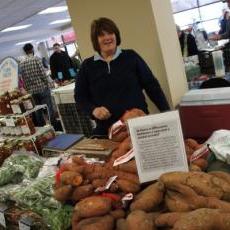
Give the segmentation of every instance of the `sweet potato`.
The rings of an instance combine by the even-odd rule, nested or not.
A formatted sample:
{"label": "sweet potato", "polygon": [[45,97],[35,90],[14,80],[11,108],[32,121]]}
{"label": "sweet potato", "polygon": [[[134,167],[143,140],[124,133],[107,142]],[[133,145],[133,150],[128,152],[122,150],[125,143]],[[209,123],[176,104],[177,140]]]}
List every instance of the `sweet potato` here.
{"label": "sweet potato", "polygon": [[192,164],[190,164],[189,169],[189,171],[193,171],[198,172],[202,171],[200,167],[196,165]]}
{"label": "sweet potato", "polygon": [[81,200],[82,199],[92,195],[94,191],[94,189],[93,185],[90,184],[81,186],[75,188],[72,195],[72,200],[77,201]]}
{"label": "sweet potato", "polygon": [[83,183],[83,179],[82,177],[79,173],[70,171],[63,171],[65,172],[61,173],[61,180],[62,184],[69,185],[77,186],[81,185],[82,181]]}
{"label": "sweet potato", "polygon": [[126,214],[124,210],[122,209],[117,209],[110,212],[111,217],[112,215],[115,220],[122,218],[124,218]]}
{"label": "sweet potato", "polygon": [[206,170],[206,169],[208,165],[208,164],[207,160],[203,159],[204,158],[200,158],[198,159],[192,162],[194,163],[192,164],[196,165],[201,168],[202,171]]}
{"label": "sweet potato", "polygon": [[94,179],[93,181],[92,179],[92,184],[95,189],[99,187],[101,187],[105,186],[106,182],[107,184],[107,179]]}
{"label": "sweet potato", "polygon": [[127,136],[128,138],[128,132],[126,126],[125,128],[121,130],[117,133],[112,136],[112,141],[118,142],[122,142]]}
{"label": "sweet potato", "polygon": [[199,144],[198,143],[196,140],[189,138],[185,140],[185,144],[191,148],[195,150]]}
{"label": "sweet potato", "polygon": [[87,165],[87,161],[86,163],[85,161],[82,157],[76,156],[72,156],[71,158],[73,162],[74,163],[78,165],[83,165],[81,166]]}
{"label": "sweet potato", "polygon": [[[94,179],[93,181],[92,179],[92,184],[95,189],[97,189],[97,188],[105,186],[108,180],[109,179]],[[119,189],[117,183],[115,182],[110,185],[109,191],[114,192],[115,192]]]}
{"label": "sweet potato", "polygon": [[205,208],[220,209],[227,212],[230,212],[230,203],[225,201],[222,201],[214,197],[206,197],[198,195],[194,190],[187,186],[186,186],[179,184],[175,184],[173,187],[171,186],[169,191],[168,189],[165,197],[165,201],[166,205],[170,211],[175,212],[183,212],[190,211],[201,208]]}
{"label": "sweet potato", "polygon": [[137,175],[130,173],[124,172],[117,170],[112,170],[102,166],[98,165],[87,165],[89,166],[85,166],[84,174],[86,178],[92,181],[95,179],[107,179],[113,176],[118,176],[119,179],[125,179],[130,181],[131,182],[139,184],[139,179]]}
{"label": "sweet potato", "polygon": [[230,185],[224,180],[215,176],[202,172],[172,172],[170,173],[166,173],[162,175],[161,175],[160,179],[164,184],[166,188],[175,184],[181,184],[186,185],[192,188],[197,194],[209,197],[216,197],[216,198],[225,200],[230,201]]}
{"label": "sweet potato", "polygon": [[91,196],[93,197],[89,197],[82,200],[76,204],[74,209],[78,214],[80,217],[85,218],[101,216],[108,214],[111,210],[111,201],[109,198],[97,196]]}
{"label": "sweet potato", "polygon": [[132,203],[130,207],[131,211],[136,210],[142,210],[148,212],[153,210],[162,202],[164,193],[164,186],[161,182],[157,182],[149,186],[137,195]]}
{"label": "sweet potato", "polygon": [[80,217],[78,212],[73,212],[71,222],[72,226],[72,230],[79,230],[77,227],[78,224],[82,218]]}
{"label": "sweet potato", "polygon": [[108,215],[100,217],[94,217],[82,220],[77,224],[76,230],[113,230],[114,228],[114,220],[112,216]]}
{"label": "sweet potato", "polygon": [[155,228],[153,220],[148,214],[141,210],[136,210],[132,212],[128,215],[126,222],[127,220],[127,230],[154,230]]}
{"label": "sweet potato", "polygon": [[155,223],[158,227],[164,227],[166,226],[173,227],[173,230],[225,230],[229,230],[230,224],[230,213],[225,213],[219,210],[207,209],[198,209],[196,210],[191,212],[185,213],[169,213],[160,215],[156,220]]}
{"label": "sweet potato", "polygon": [[140,185],[135,183],[133,183],[127,180],[123,179],[118,179],[117,182],[117,184],[119,188],[122,192],[129,193],[136,193],[140,191]]}
{"label": "sweet potato", "polygon": [[126,122],[128,121],[126,120],[133,118],[147,115],[143,112],[143,111],[137,108],[133,108],[133,109],[127,111],[122,115],[121,120],[121,121]]}
{"label": "sweet potato", "polygon": [[127,223],[126,219],[120,218],[122,219],[118,219],[116,223],[116,230],[127,230]]}
{"label": "sweet potato", "polygon": [[80,166],[74,163],[65,163],[61,165],[62,172],[63,171],[71,171],[81,173],[83,173],[84,167],[82,166]]}
{"label": "sweet potato", "polygon": [[131,160],[131,161],[124,163],[113,168],[116,170],[124,171],[125,172],[137,174],[137,169],[136,162],[135,160]]}
{"label": "sweet potato", "polygon": [[224,180],[228,183],[230,184],[230,174],[225,172],[219,171],[212,171],[208,173]]}
{"label": "sweet potato", "polygon": [[112,155],[113,159],[114,157],[115,159],[120,157],[127,153],[132,147],[131,140],[131,139],[132,138],[128,137],[124,139],[119,145],[117,149],[113,151]]}
{"label": "sweet potato", "polygon": [[62,186],[54,190],[54,198],[59,201],[62,202],[67,201],[65,200],[70,200],[71,198],[72,192],[73,194],[73,189],[71,185],[66,185]]}
{"label": "sweet potato", "polygon": [[[173,212],[169,213],[164,213],[158,216],[155,221],[155,225],[158,227],[172,227],[179,219],[185,215],[186,215],[186,213],[180,212]],[[191,230],[186,228],[185,228],[185,230]]]}

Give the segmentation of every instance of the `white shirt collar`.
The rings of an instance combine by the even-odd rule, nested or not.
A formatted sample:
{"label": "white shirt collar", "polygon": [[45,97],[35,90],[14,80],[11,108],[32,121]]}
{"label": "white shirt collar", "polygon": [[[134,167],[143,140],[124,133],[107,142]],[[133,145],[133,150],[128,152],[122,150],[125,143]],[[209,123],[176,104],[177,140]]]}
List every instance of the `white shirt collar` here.
{"label": "white shirt collar", "polygon": [[[117,47],[116,51],[112,59],[113,60],[115,60],[122,52],[122,50],[118,47]],[[94,61],[96,61],[100,60],[105,61],[103,57],[97,52],[96,52],[94,56]]]}

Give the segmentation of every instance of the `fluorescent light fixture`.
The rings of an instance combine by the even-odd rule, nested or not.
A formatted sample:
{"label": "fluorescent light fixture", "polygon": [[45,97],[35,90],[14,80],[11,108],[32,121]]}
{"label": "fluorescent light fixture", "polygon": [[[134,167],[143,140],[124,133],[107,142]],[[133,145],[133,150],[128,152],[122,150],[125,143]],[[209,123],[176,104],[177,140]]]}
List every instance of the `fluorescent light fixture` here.
{"label": "fluorescent light fixture", "polygon": [[0,32],[7,32],[20,30],[28,28],[29,27],[33,25],[31,24],[26,24],[28,25],[23,25],[19,26],[9,27],[5,29],[4,29]]}
{"label": "fluorescent light fixture", "polygon": [[29,40],[27,41],[19,42],[15,44],[16,46],[23,45],[27,43],[31,43],[35,41],[33,40]]}
{"label": "fluorescent light fixture", "polygon": [[65,19],[57,20],[50,22],[52,23],[48,23],[51,25],[65,23],[69,22],[72,20],[69,18]]}
{"label": "fluorescent light fixture", "polygon": [[57,7],[50,7],[44,10],[39,12],[38,14],[46,14],[55,13],[67,11],[68,7],[67,9],[67,6],[59,6]]}

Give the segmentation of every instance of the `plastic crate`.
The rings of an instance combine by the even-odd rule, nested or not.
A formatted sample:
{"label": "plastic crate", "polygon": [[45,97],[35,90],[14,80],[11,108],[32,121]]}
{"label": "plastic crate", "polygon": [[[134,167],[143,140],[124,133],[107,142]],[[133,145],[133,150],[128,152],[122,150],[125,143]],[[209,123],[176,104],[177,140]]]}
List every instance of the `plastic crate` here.
{"label": "plastic crate", "polygon": [[92,134],[92,124],[90,118],[84,115],[77,107],[75,103],[71,103],[69,104],[59,104],[58,107],[62,122],[64,126],[66,133],[84,134],[86,137],[90,137]]}

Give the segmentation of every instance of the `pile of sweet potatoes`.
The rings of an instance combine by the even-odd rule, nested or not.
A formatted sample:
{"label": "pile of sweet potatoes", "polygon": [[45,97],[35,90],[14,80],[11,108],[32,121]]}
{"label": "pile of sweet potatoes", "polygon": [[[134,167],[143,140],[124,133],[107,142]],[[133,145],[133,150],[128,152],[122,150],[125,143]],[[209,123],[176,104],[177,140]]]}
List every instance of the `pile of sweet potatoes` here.
{"label": "pile of sweet potatoes", "polygon": [[[154,181],[150,183],[141,185],[139,182],[135,160],[131,160],[127,162],[114,167],[113,165],[115,160],[127,153],[132,147],[131,141],[126,129],[123,127],[113,138],[120,142],[119,147],[115,149],[108,161],[102,164],[97,163],[91,164],[85,162],[83,158],[72,156],[72,162],[61,165],[60,171],[56,179],[55,198],[62,202],[72,202],[75,206],[72,221],[72,230],[79,230],[169,230],[230,230],[230,174],[222,172],[217,172],[207,173],[200,171],[206,168],[205,156],[199,161],[194,161],[191,165],[194,170],[199,172],[176,172],[166,173],[161,176],[158,181]],[[201,147],[196,141],[189,139],[184,142],[189,163],[190,158],[194,152]],[[145,115],[139,110],[131,110],[125,114],[122,118],[124,122],[128,119],[137,116]],[[112,178],[113,179],[108,187],[108,181]]]}

